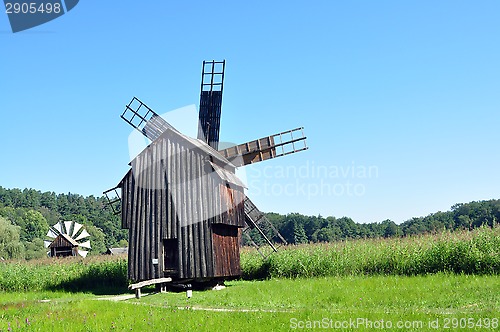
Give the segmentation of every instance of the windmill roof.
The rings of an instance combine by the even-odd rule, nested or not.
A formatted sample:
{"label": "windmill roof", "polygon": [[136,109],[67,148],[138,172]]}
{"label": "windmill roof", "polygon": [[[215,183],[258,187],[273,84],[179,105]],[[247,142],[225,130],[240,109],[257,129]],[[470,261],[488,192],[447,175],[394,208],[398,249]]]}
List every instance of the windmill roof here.
{"label": "windmill roof", "polygon": [[205,142],[199,139],[192,138],[183,134],[179,132],[177,132],[178,134],[208,154],[214,157],[223,163],[231,166],[234,168],[236,167],[226,158],[220,154],[220,153]]}
{"label": "windmill roof", "polygon": [[112,255],[116,255],[127,254],[128,252],[128,247],[122,247],[120,248],[108,248],[107,252],[105,253]]}
{"label": "windmill roof", "polygon": [[[164,132],[155,140],[148,145],[145,149],[138,154],[139,155],[143,153],[146,150],[153,144],[169,135],[169,134],[173,134],[188,142],[195,147],[198,148],[207,154],[213,157],[218,160],[222,163],[231,167],[236,168],[231,162],[220,153],[205,142],[199,139],[190,137],[182,133],[169,124],[170,127],[166,128]],[[137,156],[128,164],[131,165],[133,161],[137,158]]]}
{"label": "windmill roof", "polygon": [[214,170],[218,175],[220,178],[232,184],[246,188],[246,186],[236,175],[229,171],[211,162],[211,164]]}
{"label": "windmill roof", "polygon": [[61,233],[61,235],[60,233],[49,246],[49,247],[53,247],[54,244],[60,241],[56,241],[60,238],[64,239],[66,241],[72,245],[75,246],[79,246],[79,243],[77,242],[67,234]]}
{"label": "windmill roof", "polygon": [[169,132],[173,133],[179,136],[204,152],[212,156],[224,164],[229,165],[235,168],[235,167],[230,161],[209,145],[205,142],[199,139],[190,137],[183,134],[173,127],[166,130],[160,137],[166,136]]}
{"label": "windmill roof", "polygon": [[[182,133],[169,124],[169,125],[159,137],[152,142],[132,160],[128,165],[132,165],[139,155],[143,154],[151,145],[155,144],[162,139],[166,138],[170,135],[175,135],[195,148],[200,150],[206,154],[213,157],[214,161],[216,160],[218,165],[223,165],[223,167],[214,167],[214,169],[219,176],[230,183],[247,188],[246,185],[230,171],[226,169],[228,167],[234,169],[237,167],[232,163],[218,151],[213,148],[205,142],[199,139],[190,137]],[[119,187],[123,181],[124,181],[132,170],[131,168],[122,178],[118,184]],[[215,163],[210,162],[213,167]]]}

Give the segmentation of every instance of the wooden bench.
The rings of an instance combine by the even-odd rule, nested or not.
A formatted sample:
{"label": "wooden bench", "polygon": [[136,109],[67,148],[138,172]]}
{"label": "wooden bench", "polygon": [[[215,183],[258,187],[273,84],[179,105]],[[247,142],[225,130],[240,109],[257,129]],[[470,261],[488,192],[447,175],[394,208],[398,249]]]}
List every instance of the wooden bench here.
{"label": "wooden bench", "polygon": [[156,284],[160,284],[170,282],[172,281],[172,278],[167,277],[165,278],[160,278],[143,281],[133,284],[132,284],[127,287],[131,290],[135,290],[135,297],[140,300],[141,294],[141,288],[145,286]]}

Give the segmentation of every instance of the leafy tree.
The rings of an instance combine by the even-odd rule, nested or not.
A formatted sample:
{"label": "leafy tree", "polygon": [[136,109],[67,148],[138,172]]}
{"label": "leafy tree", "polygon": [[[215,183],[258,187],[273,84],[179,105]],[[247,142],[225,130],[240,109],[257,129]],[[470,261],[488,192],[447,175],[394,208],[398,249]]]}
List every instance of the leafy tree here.
{"label": "leafy tree", "polygon": [[6,218],[0,217],[0,257],[5,259],[20,258],[24,258],[24,247],[20,240],[20,227],[14,225],[10,223]]}
{"label": "leafy tree", "polygon": [[358,235],[357,226],[353,220],[351,218],[347,217],[342,217],[338,219],[337,218],[337,223],[342,231],[342,238],[346,239],[349,238],[358,238]]}
{"label": "leafy tree", "polygon": [[458,229],[459,228],[470,229],[472,228],[472,221],[469,215],[461,215],[456,219],[458,220],[456,225]]}
{"label": "leafy tree", "polygon": [[312,241],[315,242],[331,242],[336,240],[336,234],[335,234],[333,229],[331,228],[322,228],[317,230],[316,230],[312,237]]}
{"label": "leafy tree", "polygon": [[10,196],[11,204],[15,207],[25,207],[25,199],[21,190],[17,188],[15,188],[10,190]]}
{"label": "leafy tree", "polygon": [[57,209],[57,205],[56,194],[53,192],[45,192],[41,194],[40,202],[40,206],[50,210],[55,210]]}
{"label": "leafy tree", "polygon": [[9,207],[12,205],[12,201],[10,195],[10,191],[0,186],[0,207]]}
{"label": "leafy tree", "polygon": [[91,255],[97,255],[106,252],[107,248],[105,242],[105,235],[100,228],[97,227],[88,222],[84,225],[86,229],[90,235],[91,244],[92,248],[89,253]]}
{"label": "leafy tree", "polygon": [[33,189],[24,189],[22,193],[23,199],[22,199],[24,207],[27,208],[36,208],[40,206],[40,193]]}
{"label": "leafy tree", "polygon": [[25,259],[29,259],[27,260],[33,259],[42,258],[47,256],[47,252],[48,250],[44,247],[44,243],[42,239],[38,238],[34,238],[32,242],[26,242],[24,243],[25,249]]}
{"label": "leafy tree", "polygon": [[128,247],[128,242],[127,240],[123,240],[123,239],[118,242],[118,247]]}
{"label": "leafy tree", "polygon": [[294,239],[293,243],[296,244],[301,244],[309,242],[303,226],[302,224],[296,221],[294,224],[293,228],[294,230]]}
{"label": "leafy tree", "polygon": [[51,226],[55,224],[62,219],[60,214],[56,211],[58,210],[52,210],[46,207],[40,207],[38,210],[46,220],[48,225]]}
{"label": "leafy tree", "polygon": [[399,229],[397,225],[392,221],[388,219],[382,222],[382,224],[384,231],[384,237],[389,238],[387,237],[392,237],[398,235],[399,235]]}
{"label": "leafy tree", "polygon": [[25,212],[25,210],[21,208],[16,208],[9,206],[7,206],[3,208],[0,208],[0,216],[2,216],[9,220],[12,224],[22,227],[24,227],[24,219],[23,219]]}
{"label": "leafy tree", "polygon": [[22,233],[22,239],[25,241],[30,242],[37,238],[41,239],[46,235],[48,230],[49,226],[46,220],[40,212],[32,210],[28,210],[25,215],[25,227]]}

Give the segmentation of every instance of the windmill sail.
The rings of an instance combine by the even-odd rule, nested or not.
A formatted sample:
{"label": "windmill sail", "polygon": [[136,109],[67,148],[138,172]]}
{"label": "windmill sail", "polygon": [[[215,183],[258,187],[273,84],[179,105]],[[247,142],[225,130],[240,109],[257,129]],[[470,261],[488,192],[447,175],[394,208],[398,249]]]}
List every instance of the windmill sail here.
{"label": "windmill sail", "polygon": [[218,152],[228,159],[237,167],[254,163],[290,154],[308,149],[306,142],[306,137],[304,136],[303,127],[301,127],[252,141],[225,149]]}
{"label": "windmill sail", "polygon": [[78,223],[74,223],[73,230],[73,232],[69,235],[72,237],[74,237],[83,226],[84,225],[82,225]]}
{"label": "windmill sail", "polygon": [[69,221],[65,221],[64,223],[65,229],[65,233],[71,236],[72,235],[74,226],[75,222]]}
{"label": "windmill sail", "polygon": [[49,227],[49,228],[48,232],[46,236],[53,239],[57,237],[57,236],[61,233],[52,227]]}
{"label": "windmill sail", "polygon": [[82,247],[90,249],[91,248],[90,241],[88,240],[82,243],[79,243],[79,246]]}
{"label": "windmill sail", "polygon": [[79,255],[85,258],[87,256],[88,252],[87,250],[79,250],[78,253]]}
{"label": "windmill sail", "polygon": [[106,199],[106,203],[103,206],[111,208],[114,214],[118,214],[122,211],[120,210],[121,204],[121,199],[120,195],[118,191],[118,186],[115,187],[107,190],[102,193],[104,194]]}
{"label": "windmill sail", "polygon": [[75,240],[77,240],[77,241],[85,238],[90,236],[90,234],[84,229],[78,237],[77,236]]}
{"label": "windmill sail", "polygon": [[53,224],[53,229],[54,229],[57,231],[53,233],[56,233],[57,235],[63,232],[63,225],[62,227],[63,223],[61,222],[59,222],[54,225]]}
{"label": "windmill sail", "polygon": [[167,128],[172,128],[170,124],[145,104],[134,96],[130,103],[129,103],[120,117],[152,141],[156,140]]}
{"label": "windmill sail", "polygon": [[276,252],[282,246],[287,244],[287,242],[284,238],[274,226],[247,196],[246,196],[244,201],[245,221],[247,225],[243,230],[243,235],[245,235],[250,242],[264,258],[270,255],[263,250],[263,246],[256,243],[250,234],[250,230],[256,229],[258,233],[264,240],[267,245],[271,248],[272,252]]}
{"label": "windmill sail", "polygon": [[198,134],[197,138],[204,141],[209,145],[216,150],[218,149],[222,100],[223,87],[225,64],[225,60],[221,61],[203,61],[201,88],[199,111],[199,121]]}

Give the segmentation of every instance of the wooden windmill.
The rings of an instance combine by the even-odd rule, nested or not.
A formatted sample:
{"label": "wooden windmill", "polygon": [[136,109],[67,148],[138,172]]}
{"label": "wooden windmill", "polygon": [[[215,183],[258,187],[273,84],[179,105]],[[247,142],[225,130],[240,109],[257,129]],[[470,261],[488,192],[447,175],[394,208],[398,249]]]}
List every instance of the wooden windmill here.
{"label": "wooden windmill", "polygon": [[117,186],[105,192],[106,195],[121,188],[121,198],[108,200],[112,206],[120,200],[122,227],[129,230],[128,274],[130,280],[139,281],[168,277],[179,281],[225,279],[240,276],[239,246],[243,235],[254,229],[258,231],[272,248],[276,250],[273,242],[262,228],[270,229],[280,240],[285,241],[244,193],[245,184],[235,175],[235,168],[307,149],[303,128],[286,131],[218,151],[225,61],[203,61],[200,99],[198,138],[192,138],[182,134],[135,96],[120,117],[151,140],[151,144],[130,162],[131,168]]}
{"label": "wooden windmill", "polygon": [[46,236],[48,238],[44,242],[45,247],[49,249],[47,253],[49,257],[55,257],[78,256],[86,257],[91,247],[89,238],[90,234],[84,229],[83,225],[74,221],[60,221],[50,227]]}

